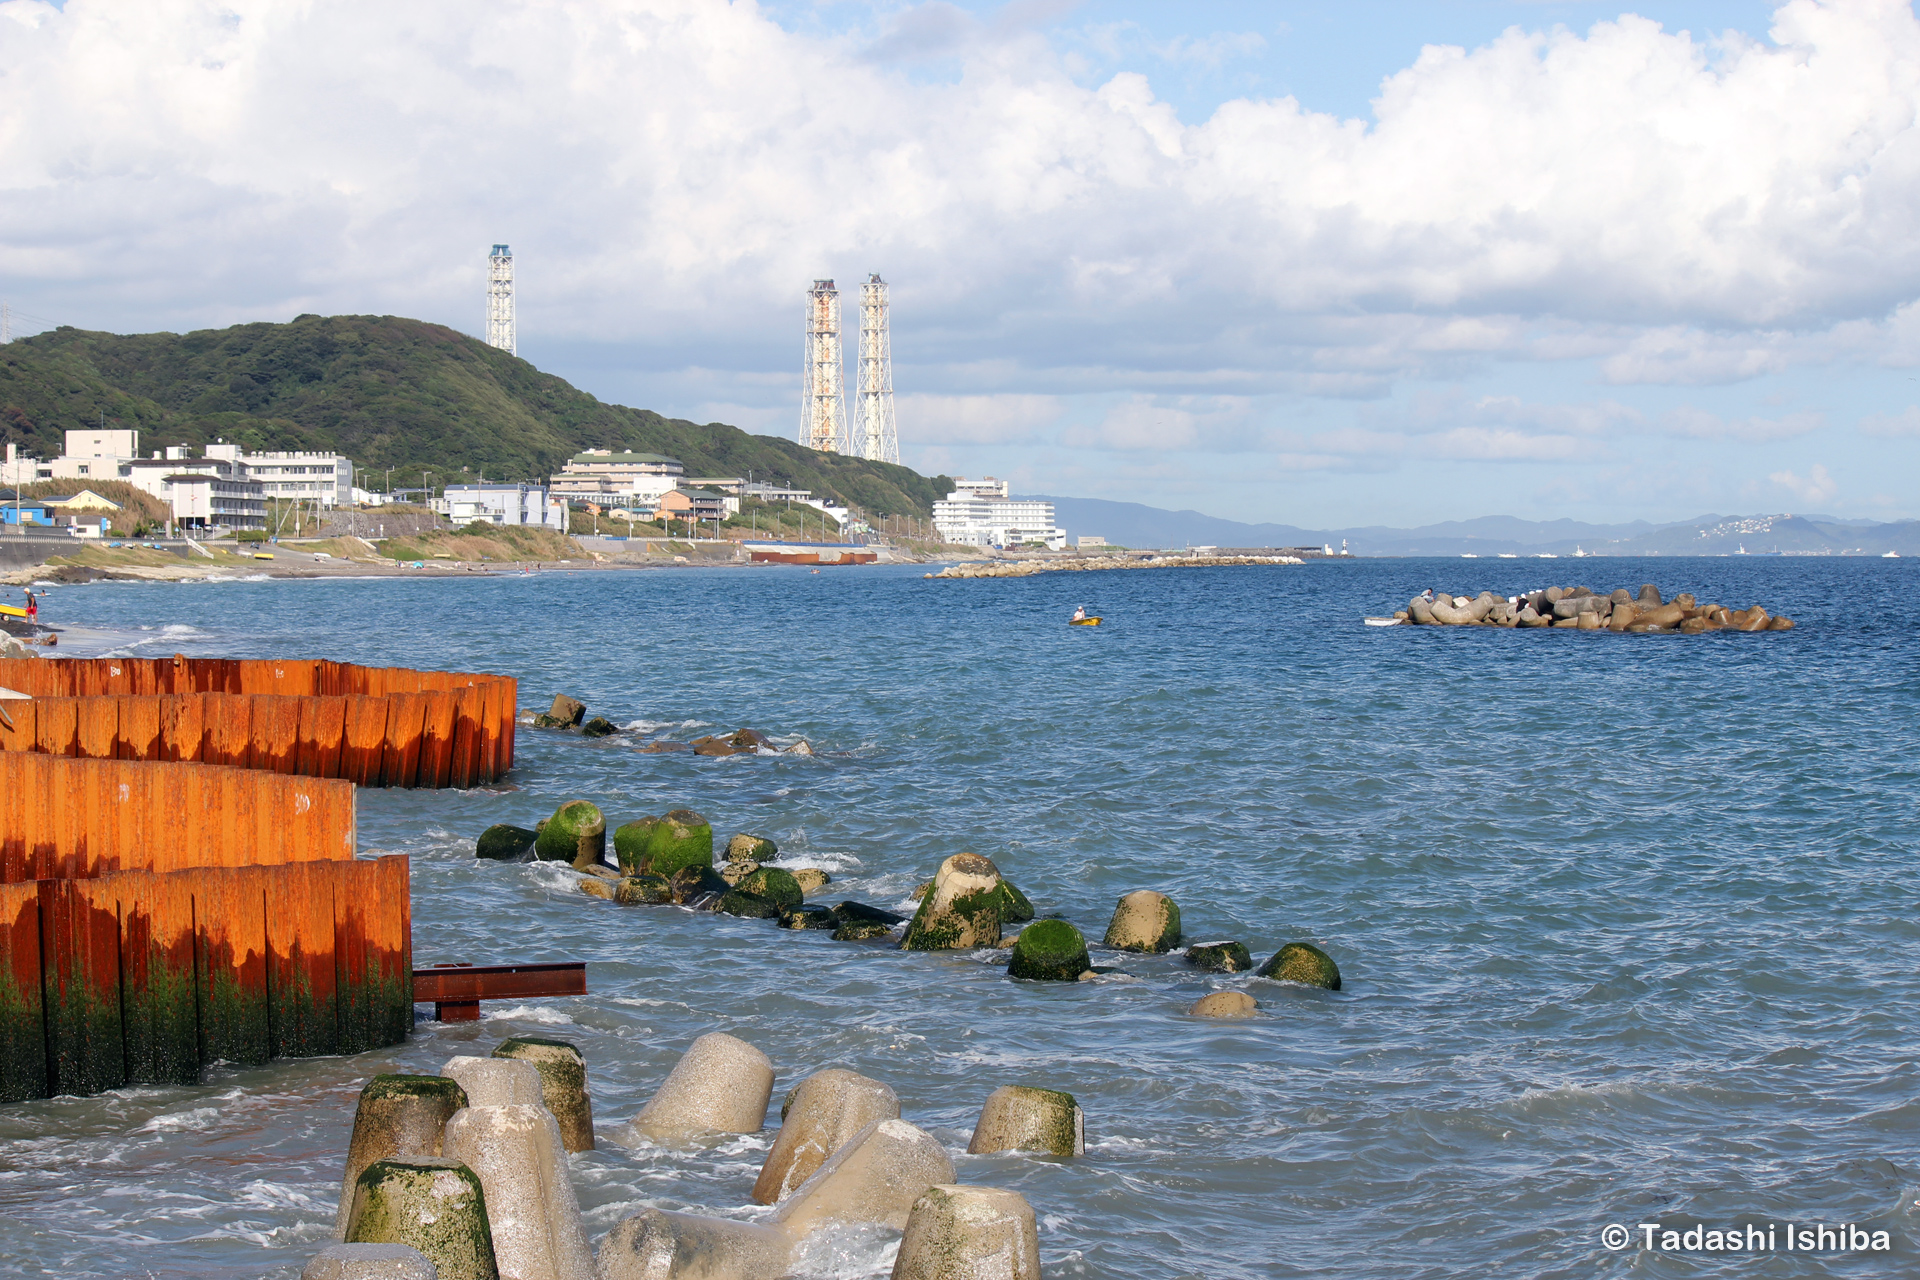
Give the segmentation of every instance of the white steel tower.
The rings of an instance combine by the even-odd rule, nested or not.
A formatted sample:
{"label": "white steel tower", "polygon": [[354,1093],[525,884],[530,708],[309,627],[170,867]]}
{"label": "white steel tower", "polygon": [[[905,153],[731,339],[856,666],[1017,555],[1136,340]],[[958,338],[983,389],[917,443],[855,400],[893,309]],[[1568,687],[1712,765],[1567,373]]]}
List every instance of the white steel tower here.
{"label": "white steel tower", "polygon": [[877,274],[871,274],[862,287],[862,316],[858,400],[859,437],[857,451],[862,458],[899,464],[899,454],[891,367],[888,286]]}
{"label": "white steel tower", "polygon": [[513,281],[513,260],[508,244],[494,244],[489,259],[489,280],[487,310],[486,343],[494,347],[517,355],[517,344]]}
{"label": "white steel tower", "polygon": [[831,279],[815,280],[808,296],[806,353],[803,375],[803,414],[799,442],[824,452],[840,452],[847,445],[840,336],[840,311],[837,291]]}

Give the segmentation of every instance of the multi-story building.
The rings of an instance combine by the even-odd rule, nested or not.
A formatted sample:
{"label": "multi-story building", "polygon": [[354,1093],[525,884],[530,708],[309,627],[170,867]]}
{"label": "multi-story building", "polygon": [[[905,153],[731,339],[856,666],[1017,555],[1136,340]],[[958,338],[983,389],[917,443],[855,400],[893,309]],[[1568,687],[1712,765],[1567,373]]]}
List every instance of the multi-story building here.
{"label": "multi-story building", "polygon": [[183,446],[165,449],[165,456],[133,460],[122,464],[120,477],[139,489],[171,504],[175,522],[184,527],[227,527],[239,530],[266,527],[266,495],[262,483],[247,476],[244,465],[230,458],[214,457],[190,458]]}
{"label": "multi-story building", "polygon": [[701,489],[674,489],[660,497],[657,508],[659,516],[672,519],[692,519],[698,521],[720,521],[739,512],[739,499],[717,492]]}
{"label": "multi-story building", "polygon": [[446,486],[441,497],[433,502],[433,509],[448,516],[457,526],[477,521],[497,525],[546,527],[564,533],[570,528],[568,505],[540,486],[523,483],[480,483]]}
{"label": "multi-story building", "polygon": [[261,482],[265,496],[268,500],[317,502],[324,510],[352,505],[353,464],[347,459],[330,452],[280,451],[245,453],[236,445],[222,442],[206,446],[206,457],[234,461],[243,465],[248,476]]}
{"label": "multi-story building", "polygon": [[1004,548],[1038,544],[1057,550],[1065,546],[1066,533],[1055,526],[1055,514],[1052,502],[1008,497],[1006,483],[989,478],[985,481],[957,480],[947,499],[934,503],[934,527],[949,543]]}
{"label": "multi-story building", "polygon": [[608,499],[632,497],[656,499],[682,485],[685,477],[685,466],[676,459],[649,453],[618,453],[607,450],[588,450],[571,458],[561,472],[551,477],[548,490],[561,502],[579,501],[601,503]]}

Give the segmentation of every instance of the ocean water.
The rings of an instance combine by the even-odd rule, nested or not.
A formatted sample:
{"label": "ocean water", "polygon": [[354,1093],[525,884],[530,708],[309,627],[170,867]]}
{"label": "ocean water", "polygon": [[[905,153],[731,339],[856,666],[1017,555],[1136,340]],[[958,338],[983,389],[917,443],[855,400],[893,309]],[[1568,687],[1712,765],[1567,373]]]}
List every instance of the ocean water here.
{"label": "ocean water", "polygon": [[[380,1053],[213,1072],[201,1088],[143,1088],[0,1108],[0,1269],[67,1276],[291,1277],[328,1240],[357,1089],[375,1071],[421,1070],[529,1031],[574,1038],[586,1055],[602,1144],[573,1173],[595,1239],[641,1204],[755,1219],[748,1193],[773,1131],[678,1151],[610,1142],[696,1035],[725,1029],[772,1056],[779,1094],[812,1070],[841,1065],[884,1080],[953,1153],[961,1181],[1017,1188],[1035,1205],[1047,1277],[1872,1276],[1920,1273],[1920,1070],[1918,1066],[1920,663],[1913,561],[1758,559],[1383,561],[932,582],[909,569],[602,572],[474,579],[95,585],[55,590],[43,613],[137,653],[307,656],[515,674],[527,706],[570,692],[629,730],[600,743],[523,729],[509,783],[468,793],[363,792],[361,848],[412,855],[416,962],[585,959],[591,995],[501,1007],[475,1025],[420,1023],[408,1045]],[[1195,973],[1177,956],[1095,955],[1119,972],[1081,985],[1012,983],[1001,953],[910,954],[742,920],[589,900],[556,868],[475,862],[471,841],[490,822],[532,823],[571,797],[594,799],[615,823],[681,806],[779,842],[785,862],[830,870],[825,897],[895,906],[949,854],[972,849],[1097,942],[1118,896],[1148,886],[1177,899],[1190,940],[1241,939],[1261,960],[1289,940],[1313,940],[1341,965],[1341,992]],[[1606,589],[1643,583],[1794,616],[1793,633],[1682,638],[1361,626],[1425,587],[1510,592],[1560,582]],[[981,1100],[1006,1082],[1070,1089],[1088,1115],[1084,1159],[963,1154]],[[1639,1248],[1640,1225],[1849,1224],[1890,1233],[1891,1254],[1677,1254]],[[744,726],[813,744],[816,758],[639,755],[639,741]],[[871,1230],[818,1238],[799,1262],[805,1276],[886,1276],[896,1240]],[[1260,1015],[1233,1023],[1187,1018],[1193,999],[1231,985],[1257,997]],[[1098,630],[1062,625],[1077,603],[1108,618]],[[1600,1230],[1618,1222],[1635,1241],[1610,1251]]]}

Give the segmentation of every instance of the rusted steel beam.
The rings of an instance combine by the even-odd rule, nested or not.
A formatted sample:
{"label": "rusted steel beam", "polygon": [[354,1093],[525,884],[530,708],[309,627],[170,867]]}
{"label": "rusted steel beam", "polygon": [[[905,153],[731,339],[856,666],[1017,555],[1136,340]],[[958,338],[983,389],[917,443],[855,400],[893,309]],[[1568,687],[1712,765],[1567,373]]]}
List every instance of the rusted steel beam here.
{"label": "rusted steel beam", "polygon": [[481,966],[447,965],[413,970],[413,1002],[435,1003],[437,1021],[470,1021],[478,1019],[478,1002],[482,1000],[538,998],[587,994],[584,962]]}

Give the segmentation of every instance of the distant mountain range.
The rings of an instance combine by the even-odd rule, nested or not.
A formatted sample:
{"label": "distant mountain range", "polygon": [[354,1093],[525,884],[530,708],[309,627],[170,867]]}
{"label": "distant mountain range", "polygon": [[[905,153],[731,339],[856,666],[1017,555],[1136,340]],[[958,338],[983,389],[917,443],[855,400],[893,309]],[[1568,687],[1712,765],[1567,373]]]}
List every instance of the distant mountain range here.
{"label": "distant mountain range", "polygon": [[1140,504],[1093,499],[1037,495],[1055,504],[1056,522],[1072,536],[1096,535],[1128,547],[1162,548],[1204,545],[1223,547],[1343,547],[1358,556],[1565,555],[1647,556],[1760,554],[1881,555],[1888,551],[1920,557],[1920,521],[1880,522],[1845,520],[1823,515],[1706,516],[1672,523],[1588,524],[1565,519],[1541,522],[1500,515],[1403,529],[1380,526],[1327,529],[1231,521],[1192,511],[1169,511]]}

